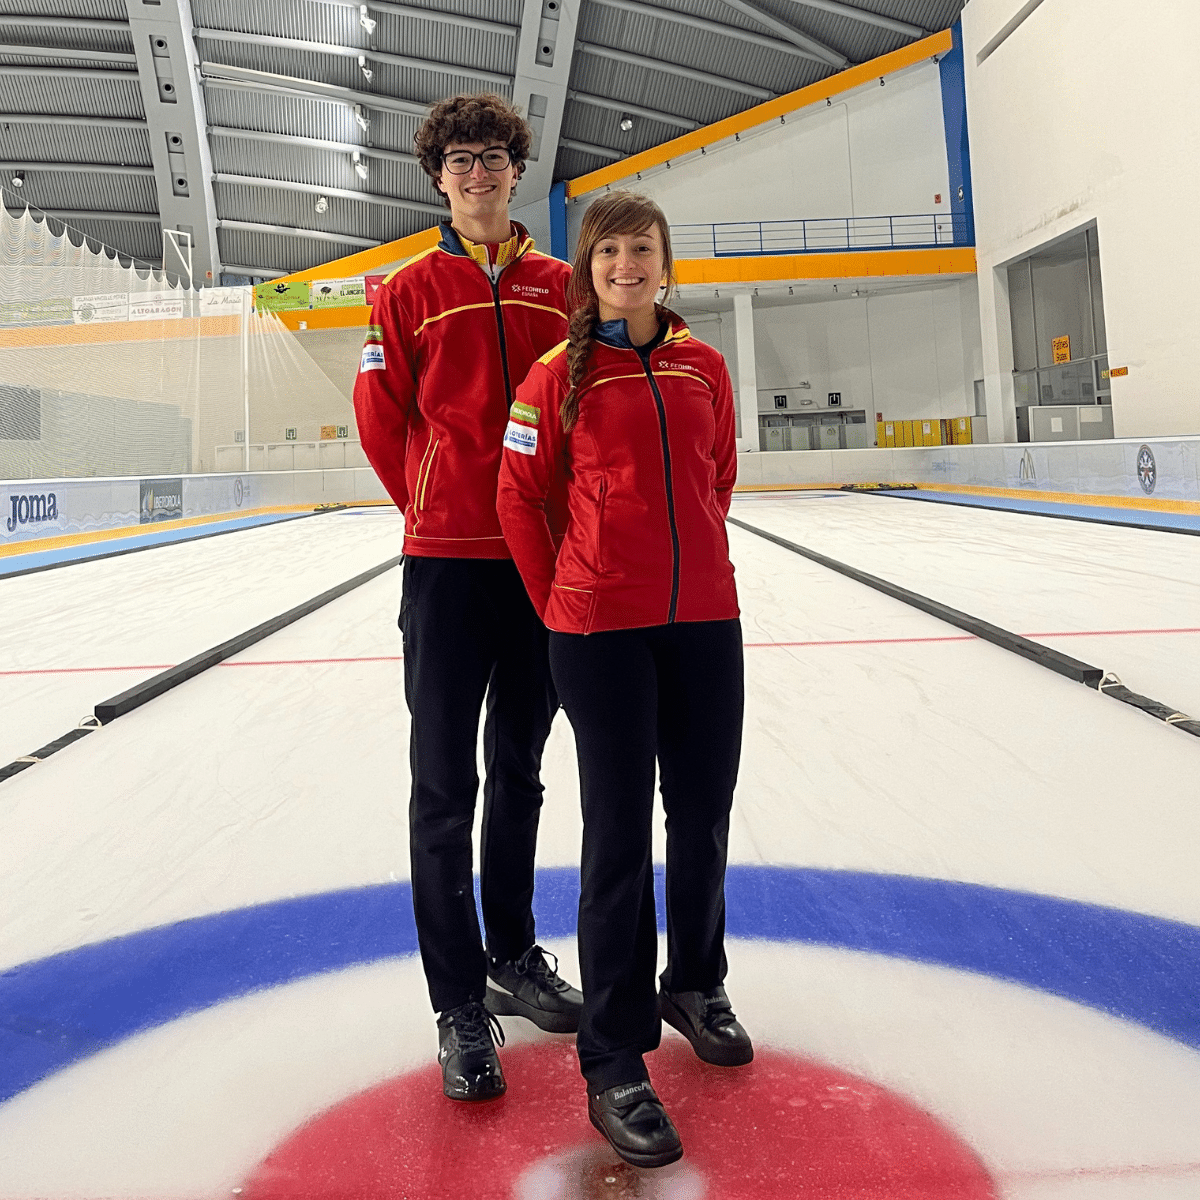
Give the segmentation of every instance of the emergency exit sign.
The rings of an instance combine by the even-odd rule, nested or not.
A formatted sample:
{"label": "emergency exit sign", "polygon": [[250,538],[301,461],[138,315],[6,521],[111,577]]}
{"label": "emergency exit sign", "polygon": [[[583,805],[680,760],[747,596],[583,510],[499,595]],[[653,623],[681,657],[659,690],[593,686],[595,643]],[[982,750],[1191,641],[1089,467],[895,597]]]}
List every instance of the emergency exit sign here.
{"label": "emergency exit sign", "polygon": [[832,393],[828,393],[828,406],[833,407],[841,407],[841,392],[834,392]]}

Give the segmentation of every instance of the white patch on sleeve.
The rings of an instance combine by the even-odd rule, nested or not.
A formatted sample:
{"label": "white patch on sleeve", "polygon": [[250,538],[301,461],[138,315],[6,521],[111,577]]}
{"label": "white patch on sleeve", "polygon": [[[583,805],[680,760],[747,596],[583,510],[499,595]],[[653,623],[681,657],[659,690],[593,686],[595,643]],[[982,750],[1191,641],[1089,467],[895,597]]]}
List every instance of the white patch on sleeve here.
{"label": "white patch on sleeve", "polygon": [[385,359],[383,346],[375,343],[367,343],[362,350],[360,373],[372,370],[385,370]]}
{"label": "white patch on sleeve", "polygon": [[503,443],[505,447],[526,455],[535,455],[538,437],[538,430],[510,420],[507,427]]}

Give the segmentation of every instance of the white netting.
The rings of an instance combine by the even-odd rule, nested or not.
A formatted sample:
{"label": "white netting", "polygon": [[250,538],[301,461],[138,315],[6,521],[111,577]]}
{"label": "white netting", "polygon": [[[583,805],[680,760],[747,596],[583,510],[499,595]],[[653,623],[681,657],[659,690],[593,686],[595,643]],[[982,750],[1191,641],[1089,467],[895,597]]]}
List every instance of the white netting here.
{"label": "white netting", "polygon": [[251,313],[251,288],[190,289],[176,286],[149,267],[138,268],[27,211],[14,217],[0,204],[0,479],[159,475],[267,469],[272,444],[317,443],[323,429],[353,430],[352,402],[315,363],[275,315]]}

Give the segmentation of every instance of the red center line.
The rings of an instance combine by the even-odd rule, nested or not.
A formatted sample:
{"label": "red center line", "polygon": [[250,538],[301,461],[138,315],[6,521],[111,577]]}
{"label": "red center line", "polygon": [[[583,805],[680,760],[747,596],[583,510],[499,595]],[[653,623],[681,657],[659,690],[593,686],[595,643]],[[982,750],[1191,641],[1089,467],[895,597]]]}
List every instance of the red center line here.
{"label": "red center line", "polygon": [[[808,647],[940,643],[961,642],[978,640],[972,635],[950,635],[952,636],[892,638],[749,642],[743,644],[745,648],[801,648]],[[379,662],[402,662],[402,655],[356,656],[300,659],[225,661],[215,665],[222,667],[257,667],[295,665],[316,665]],[[0,670],[0,677],[166,670],[177,664],[127,664],[108,666],[44,668],[17,670]],[[1182,634],[1200,634],[1200,627],[1037,632],[1020,635],[1031,639]]]}

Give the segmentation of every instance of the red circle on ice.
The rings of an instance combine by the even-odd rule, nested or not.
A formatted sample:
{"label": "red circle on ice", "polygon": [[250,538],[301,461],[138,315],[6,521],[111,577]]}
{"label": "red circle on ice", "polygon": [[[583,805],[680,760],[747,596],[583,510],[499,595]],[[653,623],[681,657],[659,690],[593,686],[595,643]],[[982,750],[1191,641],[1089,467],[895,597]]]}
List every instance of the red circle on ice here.
{"label": "red circle on ice", "polygon": [[761,1050],[748,1068],[722,1069],[701,1064],[682,1041],[672,1038],[648,1059],[655,1087],[679,1129],[686,1153],[681,1163],[658,1171],[635,1171],[621,1163],[590,1125],[572,1042],[566,1039],[507,1048],[502,1055],[509,1093],[498,1101],[467,1105],[442,1098],[436,1063],[379,1085],[313,1118],[276,1149],[243,1185],[240,1200],[292,1200],[317,1197],[345,1200],[444,1200],[448,1197],[499,1200],[655,1197],[701,1200],[805,1200],[996,1200],[998,1191],[973,1151],[931,1115],[879,1085],[820,1063],[777,1051]]}

